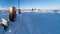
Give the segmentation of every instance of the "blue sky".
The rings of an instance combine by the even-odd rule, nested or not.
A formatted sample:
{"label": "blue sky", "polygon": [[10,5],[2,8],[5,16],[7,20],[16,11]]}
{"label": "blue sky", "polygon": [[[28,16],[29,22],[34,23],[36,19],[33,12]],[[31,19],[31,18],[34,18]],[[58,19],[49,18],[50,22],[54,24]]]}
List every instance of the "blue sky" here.
{"label": "blue sky", "polygon": [[3,4],[5,9],[9,9],[10,6],[15,6],[17,9],[18,5],[18,0],[0,0],[0,9],[2,9],[2,4]]}
{"label": "blue sky", "polygon": [[34,8],[47,9],[59,9],[60,7],[60,0],[20,0],[20,8]]}
{"label": "blue sky", "polygon": [[[60,0],[20,0],[20,8],[34,8],[47,9],[60,9]],[[14,7],[18,8],[18,0],[4,0],[0,0],[0,9],[2,9],[2,3],[4,6],[5,9],[9,9],[10,6],[16,6]],[[3,3],[2,2],[3,1]]]}

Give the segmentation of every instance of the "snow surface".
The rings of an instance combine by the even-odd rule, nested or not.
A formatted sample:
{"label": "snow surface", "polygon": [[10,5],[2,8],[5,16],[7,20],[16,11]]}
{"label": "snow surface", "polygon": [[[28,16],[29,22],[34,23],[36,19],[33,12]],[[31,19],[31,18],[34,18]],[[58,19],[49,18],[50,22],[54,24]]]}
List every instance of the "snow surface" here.
{"label": "snow surface", "polygon": [[[6,31],[5,31],[3,26],[0,25],[0,34],[60,34],[60,14],[58,13],[41,13],[27,12],[23,12],[25,13],[17,14],[17,17],[15,22],[13,22],[9,21],[9,25]],[[7,11],[5,12],[0,12],[0,21],[1,23],[1,19],[4,18],[7,20],[9,20],[8,17],[8,12]]]}

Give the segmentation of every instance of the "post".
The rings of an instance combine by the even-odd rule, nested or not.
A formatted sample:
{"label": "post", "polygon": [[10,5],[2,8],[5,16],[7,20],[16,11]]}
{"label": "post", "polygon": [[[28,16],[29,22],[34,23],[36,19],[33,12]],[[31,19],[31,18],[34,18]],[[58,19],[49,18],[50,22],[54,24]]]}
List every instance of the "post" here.
{"label": "post", "polygon": [[18,0],[18,14],[22,13],[21,12],[20,5],[20,0]]}

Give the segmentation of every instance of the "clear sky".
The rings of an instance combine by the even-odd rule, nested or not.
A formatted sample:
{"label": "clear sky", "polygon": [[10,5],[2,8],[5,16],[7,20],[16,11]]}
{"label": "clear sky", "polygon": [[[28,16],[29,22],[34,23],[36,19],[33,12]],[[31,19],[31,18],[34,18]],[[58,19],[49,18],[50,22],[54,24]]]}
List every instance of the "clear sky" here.
{"label": "clear sky", "polygon": [[18,0],[0,0],[0,11],[2,9],[2,5],[4,5],[4,9],[9,9],[10,6],[15,6],[17,9],[18,5]]}
{"label": "clear sky", "polygon": [[34,8],[47,9],[60,9],[60,0],[20,0],[20,8]]}
{"label": "clear sky", "polygon": [[[20,0],[20,8],[34,8],[47,9],[60,9],[60,0]],[[5,9],[9,9],[10,6],[15,6],[17,9],[18,5],[18,0],[0,0],[0,9],[2,9],[2,4],[3,4]],[[3,2],[2,3],[2,1],[3,1]]]}

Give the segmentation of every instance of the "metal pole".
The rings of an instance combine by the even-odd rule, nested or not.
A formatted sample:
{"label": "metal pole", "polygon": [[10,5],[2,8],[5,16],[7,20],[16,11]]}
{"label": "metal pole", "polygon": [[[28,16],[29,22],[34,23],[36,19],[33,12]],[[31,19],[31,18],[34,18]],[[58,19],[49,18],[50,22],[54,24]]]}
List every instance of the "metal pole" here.
{"label": "metal pole", "polygon": [[18,0],[18,9],[20,9],[20,0]]}
{"label": "metal pole", "polygon": [[4,7],[3,2],[5,1],[2,0],[2,12],[4,12]]}
{"label": "metal pole", "polygon": [[22,13],[21,12],[20,5],[20,0],[18,0],[18,14]]}

